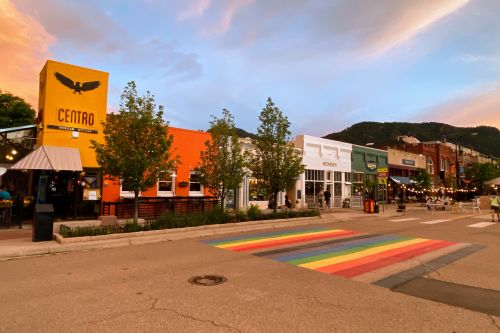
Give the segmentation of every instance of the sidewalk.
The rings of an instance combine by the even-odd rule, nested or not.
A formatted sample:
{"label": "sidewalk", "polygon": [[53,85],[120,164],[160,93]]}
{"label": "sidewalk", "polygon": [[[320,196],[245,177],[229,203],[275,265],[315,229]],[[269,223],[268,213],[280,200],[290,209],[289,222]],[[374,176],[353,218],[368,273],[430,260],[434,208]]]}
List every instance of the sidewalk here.
{"label": "sidewalk", "polygon": [[321,211],[322,217],[289,219],[272,221],[268,220],[261,221],[243,222],[231,224],[217,225],[187,228],[171,229],[169,233],[160,235],[146,232],[142,235],[134,237],[113,239],[62,244],[55,241],[36,242],[32,242],[31,237],[31,225],[25,229],[8,229],[0,230],[0,260],[31,256],[44,255],[67,252],[102,249],[161,242],[175,240],[193,238],[259,230],[311,225],[350,220],[354,218],[379,218],[388,217],[396,211],[386,211],[379,214],[365,214],[362,210],[342,209],[329,211]]}

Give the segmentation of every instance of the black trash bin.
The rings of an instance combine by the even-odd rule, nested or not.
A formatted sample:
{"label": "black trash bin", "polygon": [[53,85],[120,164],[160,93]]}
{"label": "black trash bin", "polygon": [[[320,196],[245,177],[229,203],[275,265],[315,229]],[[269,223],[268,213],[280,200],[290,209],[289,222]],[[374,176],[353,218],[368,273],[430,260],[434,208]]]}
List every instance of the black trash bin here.
{"label": "black trash bin", "polygon": [[35,204],[32,238],[33,242],[44,241],[51,241],[53,237],[53,227],[54,213],[54,209],[52,204]]}

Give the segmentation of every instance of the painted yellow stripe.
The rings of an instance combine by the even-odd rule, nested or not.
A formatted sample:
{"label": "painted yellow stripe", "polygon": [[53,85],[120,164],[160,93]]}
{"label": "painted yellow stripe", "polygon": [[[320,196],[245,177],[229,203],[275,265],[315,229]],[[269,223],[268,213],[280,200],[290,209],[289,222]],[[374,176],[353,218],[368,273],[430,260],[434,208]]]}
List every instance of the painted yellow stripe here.
{"label": "painted yellow stripe", "polygon": [[361,258],[370,255],[380,253],[385,251],[423,242],[428,241],[428,239],[418,238],[405,241],[372,248],[366,250],[353,253],[342,256],[329,258],[302,264],[299,266],[311,269],[316,269],[322,267],[340,263]]}
{"label": "painted yellow stripe", "polygon": [[236,246],[247,245],[271,241],[288,239],[299,238],[311,235],[319,235],[331,233],[337,233],[344,232],[347,230],[337,229],[332,229],[330,230],[312,231],[299,234],[287,235],[252,240],[236,242],[233,243],[217,245],[216,247],[221,248],[235,247]]}

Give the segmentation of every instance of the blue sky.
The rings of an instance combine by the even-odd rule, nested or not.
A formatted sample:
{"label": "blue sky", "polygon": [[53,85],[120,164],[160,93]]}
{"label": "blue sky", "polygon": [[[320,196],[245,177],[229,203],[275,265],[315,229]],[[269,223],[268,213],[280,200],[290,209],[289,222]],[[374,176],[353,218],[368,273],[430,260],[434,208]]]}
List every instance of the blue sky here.
{"label": "blue sky", "polygon": [[197,0],[175,1],[146,0],[142,1],[0,0],[0,45],[3,51],[0,59],[9,69],[0,74],[0,88],[21,95],[36,105],[37,75],[46,60],[51,59],[110,72],[109,111],[118,110],[120,92],[129,80],[135,80],[140,91],[150,90],[166,109],[166,118],[173,126],[194,129],[207,129],[210,114],[219,115],[222,108],[227,108],[233,113],[238,127],[254,133],[258,124],[258,116],[269,95],[289,118],[293,133],[321,136],[344,128],[361,121],[438,121],[460,126],[488,125],[500,127],[500,1],[496,0],[327,0]]}

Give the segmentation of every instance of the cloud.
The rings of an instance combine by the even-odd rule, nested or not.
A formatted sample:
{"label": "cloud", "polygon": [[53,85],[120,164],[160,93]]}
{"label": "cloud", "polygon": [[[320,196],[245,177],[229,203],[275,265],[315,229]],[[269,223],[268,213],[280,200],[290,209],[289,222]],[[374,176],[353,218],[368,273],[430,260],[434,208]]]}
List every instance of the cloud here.
{"label": "cloud", "polygon": [[434,121],[448,123],[453,125],[466,127],[483,125],[496,127],[500,129],[500,118],[498,114],[500,107],[500,87],[488,91],[478,92],[474,92],[457,97],[434,107],[417,118],[422,121]]}
{"label": "cloud", "polygon": [[442,0],[438,1],[392,0],[367,1],[363,0],[337,1],[320,15],[317,27],[323,36],[333,36],[329,40],[339,40],[352,48],[359,50],[370,55],[377,55],[400,45],[409,40],[439,20],[457,11],[467,4],[471,0]]}
{"label": "cloud", "polygon": [[[201,66],[195,54],[179,51],[178,45],[173,42],[167,42],[156,36],[139,39],[134,37],[111,16],[89,2],[47,0],[42,2],[37,0],[17,0],[17,4],[22,10],[40,22],[52,35],[56,36],[58,43],[55,47],[62,58],[76,59],[84,55],[90,58],[100,59],[100,64],[107,61],[129,66],[133,65],[135,69],[145,72],[154,72],[154,75],[171,75],[172,79],[181,80],[192,80],[200,76],[202,72]],[[160,69],[153,71],[149,70],[153,65]]]}
{"label": "cloud", "polygon": [[38,75],[46,60],[50,55],[49,46],[55,42],[55,38],[45,30],[43,26],[29,16],[19,12],[15,6],[9,1],[5,0],[0,0],[0,50],[0,62],[2,65],[0,72],[0,89],[8,91],[25,99],[36,109],[38,98]]}
{"label": "cloud", "polygon": [[211,3],[211,0],[197,0],[189,5],[188,7],[181,11],[178,16],[178,20],[183,21],[191,18],[203,16],[206,11],[209,7]]}

